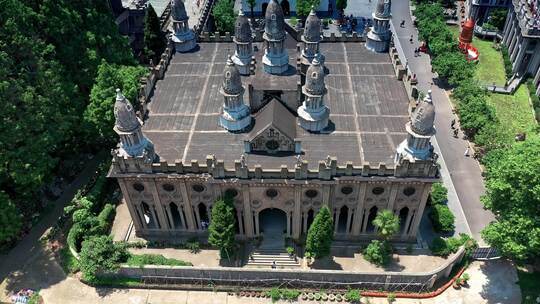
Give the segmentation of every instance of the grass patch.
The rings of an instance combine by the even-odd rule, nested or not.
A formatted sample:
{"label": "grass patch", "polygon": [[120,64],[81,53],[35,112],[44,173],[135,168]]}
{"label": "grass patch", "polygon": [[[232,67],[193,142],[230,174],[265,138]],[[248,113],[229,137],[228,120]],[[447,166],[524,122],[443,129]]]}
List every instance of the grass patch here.
{"label": "grass patch", "polygon": [[126,263],[127,265],[132,266],[141,267],[145,265],[156,265],[179,266],[193,266],[192,263],[176,259],[171,258],[167,258],[162,255],[156,254],[147,254],[135,255],[131,254]]}
{"label": "grass patch", "polygon": [[540,295],[540,291],[538,287],[540,284],[540,272],[530,273],[525,272],[518,269],[518,280],[519,278],[518,285],[520,286],[522,294],[522,303],[527,304],[531,304],[536,303],[535,299]]}
{"label": "grass patch", "polygon": [[455,39],[459,39],[460,32],[459,27],[460,26],[453,25],[449,25],[448,27],[450,31],[454,37]]}
{"label": "grass patch", "polygon": [[63,269],[66,274],[70,274],[78,272],[79,270],[78,260],[75,258],[69,249],[70,248],[66,245],[59,251],[61,260],[60,263]]}
{"label": "grass patch", "polygon": [[142,284],[140,279],[133,278],[119,277],[118,278],[114,277],[97,277],[92,283],[92,285],[97,286],[102,286],[123,287],[134,287],[139,286]]}
{"label": "grass patch", "polygon": [[501,52],[493,47],[493,41],[479,39],[475,37],[473,40],[473,46],[479,49],[479,61],[475,73],[477,79],[484,84],[495,84],[500,86],[504,86],[506,79],[503,58]]}
{"label": "grass patch", "polygon": [[511,130],[511,134],[514,134],[522,132],[526,132],[528,137],[534,135],[537,125],[530,106],[529,103],[529,92],[525,85],[521,85],[513,95],[495,94],[490,93],[488,97],[487,102],[495,108],[497,117],[501,123],[501,127],[506,128]]}

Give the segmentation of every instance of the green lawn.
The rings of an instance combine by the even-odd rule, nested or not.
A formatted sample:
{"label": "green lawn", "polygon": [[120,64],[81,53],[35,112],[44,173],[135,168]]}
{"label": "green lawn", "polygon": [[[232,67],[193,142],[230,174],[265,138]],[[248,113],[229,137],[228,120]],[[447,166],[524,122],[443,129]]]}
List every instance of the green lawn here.
{"label": "green lawn", "polygon": [[136,266],[141,267],[147,265],[157,265],[180,266],[192,266],[192,263],[179,260],[171,258],[166,258],[162,255],[154,254],[141,254],[139,255],[131,254],[126,263],[130,266]]}
{"label": "green lawn", "polygon": [[493,48],[493,42],[488,40],[482,40],[475,37],[473,40],[473,46],[479,50],[480,55],[478,64],[476,70],[476,76],[480,83],[487,84],[491,84],[495,83],[497,85],[504,86],[506,79],[503,58],[501,52]]}
{"label": "green lawn", "polygon": [[528,91],[525,85],[521,85],[513,95],[495,94],[489,94],[488,103],[495,107],[497,116],[503,127],[512,129],[512,135],[521,132],[525,132],[529,135],[533,135],[537,125],[532,112],[528,99]]}
{"label": "green lawn", "polygon": [[518,284],[521,289],[523,302],[521,303],[527,304],[531,304],[536,303],[535,299],[540,295],[540,288],[537,286],[540,286],[540,272],[531,273],[527,273],[522,271],[518,269],[518,277],[519,279]]}
{"label": "green lawn", "polygon": [[[505,77],[504,64],[501,52],[493,48],[493,42],[490,40],[484,40],[474,37],[473,42],[473,46],[479,50],[480,55],[478,64],[476,70],[476,78],[483,84],[496,84],[502,86],[505,84],[506,79]],[[449,26],[449,28],[457,41],[460,33],[458,26]]]}

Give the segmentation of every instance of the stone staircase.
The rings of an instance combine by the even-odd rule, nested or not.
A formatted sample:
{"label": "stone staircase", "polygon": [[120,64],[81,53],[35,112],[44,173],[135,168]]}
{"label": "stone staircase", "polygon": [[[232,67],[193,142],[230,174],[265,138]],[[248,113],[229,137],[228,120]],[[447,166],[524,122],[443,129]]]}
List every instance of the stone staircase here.
{"label": "stone staircase", "polygon": [[265,235],[260,246],[253,251],[248,259],[246,266],[252,268],[266,268],[271,269],[274,260],[276,264],[276,268],[301,268],[300,260],[290,256],[286,251],[284,245],[284,240],[282,235]]}

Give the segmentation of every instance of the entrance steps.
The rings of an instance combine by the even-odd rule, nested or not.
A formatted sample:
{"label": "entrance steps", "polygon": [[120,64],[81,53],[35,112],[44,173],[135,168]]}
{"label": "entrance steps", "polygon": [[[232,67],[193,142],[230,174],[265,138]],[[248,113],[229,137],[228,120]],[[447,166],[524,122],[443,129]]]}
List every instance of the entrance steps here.
{"label": "entrance steps", "polygon": [[292,257],[282,248],[259,248],[254,251],[248,259],[246,266],[252,268],[267,268],[271,270],[274,260],[276,264],[276,268],[300,268],[300,260],[295,258],[293,255]]}

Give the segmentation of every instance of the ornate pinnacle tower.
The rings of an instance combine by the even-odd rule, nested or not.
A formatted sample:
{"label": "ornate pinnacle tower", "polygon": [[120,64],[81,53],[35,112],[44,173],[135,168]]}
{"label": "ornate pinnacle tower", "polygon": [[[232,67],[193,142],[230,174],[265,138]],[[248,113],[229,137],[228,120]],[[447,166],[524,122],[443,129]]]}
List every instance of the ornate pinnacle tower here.
{"label": "ornate pinnacle tower", "polygon": [[319,49],[319,44],[322,39],[321,26],[321,20],[317,16],[313,8],[312,9],[309,15],[306,19],[305,26],[305,30],[301,38],[303,42],[302,57],[302,62],[301,71],[304,75],[313,60],[316,56],[322,65],[324,62],[324,57],[320,54]]}
{"label": "ornate pinnacle tower", "polygon": [[373,25],[367,35],[367,39],[366,46],[369,50],[376,52],[384,52],[388,51],[391,34],[389,27],[390,27],[391,11],[391,0],[378,0],[375,11],[372,15],[373,17]]}
{"label": "ornate pinnacle tower", "polygon": [[245,90],[242,85],[240,73],[238,69],[235,65],[231,57],[229,57],[224,70],[224,76],[222,85],[219,92],[224,96],[223,110],[219,122],[220,126],[230,131],[240,131],[248,127],[251,123],[250,109],[243,101],[243,95]]}
{"label": "ornate pinnacle tower", "polygon": [[242,75],[250,75],[250,65],[251,59],[253,55],[253,51],[252,42],[253,42],[252,33],[248,18],[243,14],[241,9],[238,16],[236,20],[234,41],[236,48],[235,53],[232,58],[233,61]]}
{"label": "ornate pinnacle tower", "polygon": [[151,141],[144,136],[141,130],[142,122],[137,117],[131,104],[124,96],[118,88],[116,91],[116,101],[114,107],[115,122],[114,131],[120,136],[120,147],[118,150],[118,154],[123,157],[136,158],[142,158],[145,162],[150,163],[153,161],[155,156],[154,147]]}
{"label": "ornate pinnacle tower", "polygon": [[314,58],[311,66],[307,69],[306,76],[306,83],[302,88],[302,92],[305,97],[303,104],[298,108],[299,122],[300,126],[306,130],[315,132],[320,131],[327,127],[329,118],[330,110],[324,103],[324,96],[327,91],[324,81],[325,74],[323,65],[318,60],[318,58]]}
{"label": "ornate pinnacle tower", "polygon": [[396,162],[401,159],[405,158],[412,162],[420,160],[428,160],[432,158],[433,150],[430,139],[436,132],[434,128],[435,110],[432,101],[432,93],[430,89],[427,95],[422,103],[419,105],[411,116],[411,121],[406,124],[407,138],[397,147]]}
{"label": "ornate pinnacle tower", "polygon": [[175,45],[175,50],[178,52],[186,52],[192,50],[196,45],[196,38],[194,33],[189,27],[188,20],[189,18],[186,12],[184,4],[182,0],[171,0],[171,13],[174,33],[172,39]]}
{"label": "ornate pinnacle tower", "polygon": [[262,60],[263,61],[264,69],[267,73],[274,74],[280,74],[288,70],[288,64],[289,58],[287,52],[284,47],[284,41],[286,36],[284,28],[284,15],[281,7],[277,0],[271,0],[267,8],[265,16],[265,30],[263,36],[265,43],[265,53]]}

